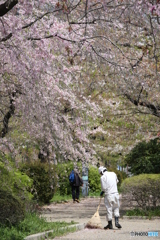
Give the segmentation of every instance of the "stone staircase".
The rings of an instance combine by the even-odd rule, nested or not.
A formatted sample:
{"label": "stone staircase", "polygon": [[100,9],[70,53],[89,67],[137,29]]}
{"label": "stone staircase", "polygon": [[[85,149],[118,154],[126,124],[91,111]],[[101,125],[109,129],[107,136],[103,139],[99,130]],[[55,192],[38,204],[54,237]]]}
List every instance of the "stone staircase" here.
{"label": "stone staircase", "polygon": [[81,199],[80,203],[73,203],[72,201],[66,202],[59,204],[51,204],[42,208],[40,212],[42,216],[46,218],[47,220],[56,221],[66,221],[66,219],[71,220],[71,221],[78,218],[78,219],[82,219],[86,218],[90,219],[97,210],[99,203],[101,204],[100,205],[99,212],[100,216],[105,216],[106,214],[106,209],[104,204],[104,200],[102,198],[101,203],[100,203],[100,198],[83,198],[85,199]]}

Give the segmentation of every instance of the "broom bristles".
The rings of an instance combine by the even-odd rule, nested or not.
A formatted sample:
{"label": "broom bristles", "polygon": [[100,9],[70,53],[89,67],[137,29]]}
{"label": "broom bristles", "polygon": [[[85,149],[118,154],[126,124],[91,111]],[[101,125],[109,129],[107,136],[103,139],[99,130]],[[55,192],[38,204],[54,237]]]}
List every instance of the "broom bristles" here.
{"label": "broom bristles", "polygon": [[102,229],[102,227],[98,226],[94,226],[88,223],[85,225],[85,228],[94,229]]}
{"label": "broom bristles", "polygon": [[102,226],[99,214],[98,209],[96,212],[88,222],[85,227],[86,228],[88,228],[93,229],[98,228],[102,229]]}

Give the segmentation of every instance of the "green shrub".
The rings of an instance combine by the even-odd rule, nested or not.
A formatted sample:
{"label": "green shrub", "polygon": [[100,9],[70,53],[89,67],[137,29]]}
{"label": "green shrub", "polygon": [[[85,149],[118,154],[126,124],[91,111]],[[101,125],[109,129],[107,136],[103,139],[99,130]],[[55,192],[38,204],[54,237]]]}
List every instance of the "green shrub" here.
{"label": "green shrub", "polygon": [[0,171],[1,175],[0,180],[0,223],[4,224],[5,225],[14,225],[18,223],[19,221],[23,219],[26,210],[27,210],[31,207],[30,201],[32,197],[32,195],[26,189],[31,188],[32,184],[32,180],[25,174],[21,173],[16,167],[15,164],[14,159],[12,159],[10,155],[8,155],[0,153]]}
{"label": "green shrub", "polygon": [[0,189],[5,190],[9,190],[7,191],[12,192],[13,195],[17,196],[22,199],[30,200],[32,197],[32,196],[27,190],[28,188],[32,186],[32,180],[25,174],[18,170],[13,159],[8,155],[2,155],[0,152],[0,171],[1,175],[0,180]]}
{"label": "green shrub", "polygon": [[121,190],[124,195],[127,194],[128,200],[136,201],[139,207],[143,209],[145,209],[148,207],[152,207],[150,206],[156,207],[157,203],[160,198],[160,174],[140,174],[142,175],[135,176],[128,178],[123,181],[121,186]]}
{"label": "green shrub", "polygon": [[21,171],[25,172],[33,181],[33,188],[30,189],[31,192],[36,200],[41,203],[49,203],[49,202],[52,198],[56,189],[57,179],[56,180],[55,166],[47,163],[41,163],[40,161],[37,161],[33,162],[24,164],[21,168]]}
{"label": "green shrub", "polygon": [[25,204],[12,194],[13,193],[5,190],[0,190],[0,223],[4,225],[7,225],[11,226],[17,224],[22,220],[24,219],[25,210],[24,205]]}
{"label": "green shrub", "polygon": [[91,166],[90,165],[88,174],[89,190],[91,192],[97,192],[99,191],[100,193],[101,189],[100,176],[100,175],[98,171],[98,168]]}

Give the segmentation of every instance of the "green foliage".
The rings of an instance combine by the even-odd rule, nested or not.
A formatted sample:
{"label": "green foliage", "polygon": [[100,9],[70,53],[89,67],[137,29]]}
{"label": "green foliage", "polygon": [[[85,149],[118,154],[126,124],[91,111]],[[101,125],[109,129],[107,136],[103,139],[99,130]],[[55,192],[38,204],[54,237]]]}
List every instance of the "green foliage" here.
{"label": "green foliage", "polygon": [[128,200],[136,201],[139,207],[143,209],[145,209],[148,207],[156,207],[158,200],[159,202],[160,196],[160,174],[142,174],[140,175],[131,177],[126,179],[122,182],[121,189],[122,193],[128,197]]}
{"label": "green foliage", "polygon": [[23,219],[25,212],[27,207],[30,206],[30,201],[32,197],[32,195],[28,192],[28,188],[32,188],[32,180],[25,174],[24,174],[17,169],[15,164],[14,159],[12,159],[10,155],[5,155],[1,153],[0,154],[0,171],[1,175],[0,180],[0,210],[1,208],[0,215],[0,223],[4,224],[5,225],[14,225],[18,223],[19,221]]}
{"label": "green foliage", "polygon": [[[18,224],[14,226],[6,227],[5,227],[2,225],[0,225],[0,239],[3,240],[22,240],[26,237],[30,235],[54,229],[54,235],[58,237],[60,230],[58,230],[62,227],[65,227],[75,223],[73,222],[69,223],[63,222],[48,222],[43,218],[42,217],[40,218],[37,214],[33,213],[27,213],[25,216],[24,220],[22,221]],[[65,233],[66,232],[71,232],[68,229],[66,230],[61,231],[61,235]]]}
{"label": "green foliage", "polygon": [[14,160],[8,155],[4,155],[0,154],[0,171],[1,175],[0,182],[0,189],[11,191],[13,195],[18,196],[21,198],[26,199],[31,199],[32,195],[27,191],[27,188],[32,186],[32,181],[28,176],[17,169]]}
{"label": "green foliage", "polygon": [[148,142],[148,143],[144,141],[135,146],[132,150],[126,157],[125,161],[128,165],[130,168],[131,174],[132,172],[135,176],[136,175],[144,173],[160,173],[160,143],[159,139],[155,139]]}
{"label": "green foliage", "polygon": [[0,224],[7,225],[11,226],[16,224],[22,220],[23,220],[25,211],[24,208],[24,203],[18,198],[13,195],[11,191],[10,193],[9,190],[0,190]]}
{"label": "green foliage", "polygon": [[30,190],[34,197],[38,202],[45,203],[49,203],[49,202],[52,198],[56,189],[57,180],[56,177],[55,170],[55,166],[47,163],[42,163],[39,161],[35,161],[32,163],[26,163],[21,166],[21,171],[25,172],[33,181],[33,188],[30,188]]}
{"label": "green foliage", "polygon": [[[69,182],[69,176],[70,172],[74,169],[74,163],[72,162],[67,162],[69,163],[58,164],[56,167],[56,172],[58,176],[58,190],[60,195],[63,196],[67,195],[71,195],[71,186]],[[82,173],[82,167],[81,163],[77,163],[77,167],[80,173],[81,171]]]}
{"label": "green foliage", "polygon": [[124,120],[118,120],[117,123],[117,125],[121,127],[124,126],[126,125],[124,124],[126,124]]}
{"label": "green foliage", "polygon": [[101,191],[100,176],[99,171],[98,173],[98,168],[91,166],[89,168],[88,180],[89,184],[89,188],[90,192],[96,192],[100,191],[99,192]]}

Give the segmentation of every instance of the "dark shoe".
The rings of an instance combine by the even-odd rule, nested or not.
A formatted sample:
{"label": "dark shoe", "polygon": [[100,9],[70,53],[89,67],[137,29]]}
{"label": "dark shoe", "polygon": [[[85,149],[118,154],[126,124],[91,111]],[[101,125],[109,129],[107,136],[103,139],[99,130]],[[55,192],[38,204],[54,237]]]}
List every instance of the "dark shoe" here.
{"label": "dark shoe", "polygon": [[115,226],[118,228],[122,228],[120,224],[119,223],[119,217],[115,217]]}
{"label": "dark shoe", "polygon": [[112,219],[111,221],[108,221],[108,225],[105,227],[103,228],[106,229],[113,229],[112,223]]}
{"label": "dark shoe", "polygon": [[79,203],[81,202],[77,199],[74,200],[78,203]]}

